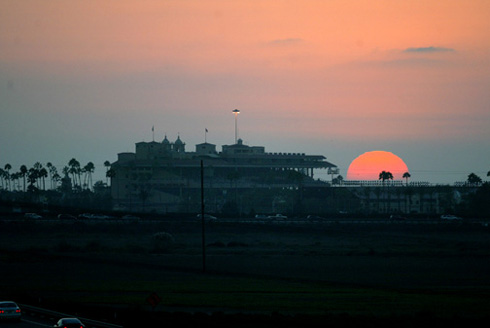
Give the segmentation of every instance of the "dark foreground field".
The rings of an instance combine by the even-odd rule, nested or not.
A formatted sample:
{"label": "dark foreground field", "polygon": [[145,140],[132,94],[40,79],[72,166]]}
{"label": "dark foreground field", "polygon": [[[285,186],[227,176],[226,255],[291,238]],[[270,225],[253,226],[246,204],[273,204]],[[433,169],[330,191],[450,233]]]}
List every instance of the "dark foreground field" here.
{"label": "dark foreground field", "polygon": [[[292,224],[261,225],[246,223],[210,223],[206,228],[206,272],[202,273],[201,225],[197,222],[126,223],[34,222],[0,221],[0,298],[10,298],[21,302],[117,321],[128,327],[142,325],[134,323],[134,318],[143,316],[162,326],[169,324],[198,327],[203,325],[246,327],[284,326],[288,327],[323,326],[327,323],[333,326],[425,326],[437,324],[456,326],[488,319],[490,303],[490,232],[487,227],[468,224],[410,224],[406,223]],[[162,301],[154,308],[149,305],[147,297],[155,292]],[[174,239],[155,240],[155,233],[169,233]]]}

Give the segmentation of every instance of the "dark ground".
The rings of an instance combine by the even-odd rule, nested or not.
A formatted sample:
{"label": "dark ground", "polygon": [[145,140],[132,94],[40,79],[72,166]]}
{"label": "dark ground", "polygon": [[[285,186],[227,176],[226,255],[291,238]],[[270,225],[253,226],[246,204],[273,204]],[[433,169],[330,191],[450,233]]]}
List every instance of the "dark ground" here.
{"label": "dark ground", "polygon": [[[239,223],[217,223],[208,225],[206,231],[206,273],[202,273],[201,226],[195,222],[84,224],[49,222],[36,223],[0,222],[0,298],[11,298],[34,305],[89,312],[98,311],[97,315],[113,320],[114,315],[128,327],[138,327],[141,323],[134,323],[134,317],[150,318],[157,327],[171,322],[181,326],[252,327],[284,326],[288,327],[345,326],[389,326],[405,327],[443,324],[448,327],[487,320],[490,307],[490,232],[486,226],[468,224],[433,224],[395,223],[258,225]],[[155,245],[151,235],[164,230],[173,236],[174,242],[163,247]],[[145,298],[154,291],[163,300],[152,310]]]}

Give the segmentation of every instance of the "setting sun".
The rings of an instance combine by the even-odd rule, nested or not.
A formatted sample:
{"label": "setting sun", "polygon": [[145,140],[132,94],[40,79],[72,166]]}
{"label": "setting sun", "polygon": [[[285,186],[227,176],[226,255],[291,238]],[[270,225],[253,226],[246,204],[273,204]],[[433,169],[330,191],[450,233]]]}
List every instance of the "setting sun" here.
{"label": "setting sun", "polygon": [[408,172],[408,167],[401,158],[390,152],[382,151],[371,151],[363,154],[353,160],[348,169],[347,176],[347,180],[378,180],[380,172],[385,171],[392,172],[394,180],[402,180],[404,172]]}

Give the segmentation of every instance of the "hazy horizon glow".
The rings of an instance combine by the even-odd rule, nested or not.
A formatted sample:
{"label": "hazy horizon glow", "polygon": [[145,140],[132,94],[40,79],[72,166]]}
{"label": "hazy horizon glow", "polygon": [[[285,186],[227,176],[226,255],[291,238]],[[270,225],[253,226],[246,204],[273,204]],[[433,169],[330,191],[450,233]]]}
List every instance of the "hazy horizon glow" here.
{"label": "hazy horizon glow", "polygon": [[[174,141],[179,134],[190,150],[204,139],[204,128],[208,129],[207,141],[219,145],[234,143],[234,118],[231,110],[239,108],[239,136],[249,145],[263,145],[270,152],[302,152],[327,156],[328,160],[339,166],[341,175],[345,176],[349,163],[363,152],[379,149],[399,154],[411,169],[412,180],[448,183],[465,180],[470,171],[485,178],[490,166],[490,22],[490,2],[485,0],[447,1],[425,0],[393,1],[387,0],[357,1],[350,0],[258,1],[239,0],[181,1],[120,0],[94,1],[28,1],[0,0],[0,138],[0,167],[9,162],[14,167],[49,161],[63,167],[73,156],[83,164],[91,160],[102,173],[104,160],[115,161],[119,152],[134,151],[135,142],[152,140],[151,126],[155,126],[155,139],[161,141],[166,133]],[[329,179],[327,172],[318,172],[317,177]]]}

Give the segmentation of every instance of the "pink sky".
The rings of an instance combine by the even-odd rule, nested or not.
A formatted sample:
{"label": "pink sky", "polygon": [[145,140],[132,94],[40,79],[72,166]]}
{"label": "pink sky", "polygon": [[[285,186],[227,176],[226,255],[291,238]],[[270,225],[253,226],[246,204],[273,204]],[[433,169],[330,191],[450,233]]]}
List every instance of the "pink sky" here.
{"label": "pink sky", "polygon": [[156,136],[162,140],[165,133],[173,140],[179,133],[191,149],[202,140],[204,127],[209,129],[208,141],[220,146],[234,141],[232,108],[240,108],[240,136],[250,145],[265,145],[267,150],[322,154],[339,166],[344,177],[351,161],[366,151],[383,150],[394,152],[406,162],[414,179],[432,179],[439,182],[464,181],[468,173],[475,172],[483,177],[490,168],[490,36],[490,1],[408,1],[375,0],[363,1],[191,1],[12,1],[0,0],[0,108],[3,118],[0,124],[0,140],[16,140],[0,149],[0,165],[10,162],[14,166],[39,161],[57,161],[61,167],[72,157],[98,162],[115,159],[118,152],[133,151],[135,142],[151,139],[151,126],[155,125]]}

